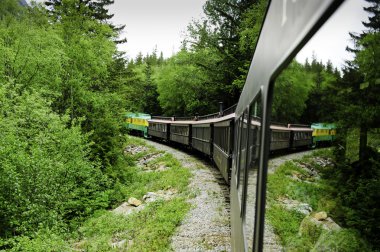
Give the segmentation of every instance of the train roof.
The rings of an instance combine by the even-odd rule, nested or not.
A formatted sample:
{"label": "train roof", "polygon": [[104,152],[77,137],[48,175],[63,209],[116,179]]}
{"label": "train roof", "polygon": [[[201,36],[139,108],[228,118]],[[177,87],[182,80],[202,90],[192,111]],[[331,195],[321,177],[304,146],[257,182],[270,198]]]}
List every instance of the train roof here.
{"label": "train roof", "polygon": [[336,129],[336,125],[333,123],[313,123],[311,126],[312,129]]}
{"label": "train roof", "polygon": [[143,113],[135,112],[128,112],[124,115],[128,118],[134,118],[147,119],[145,120],[151,119],[151,115]]}
{"label": "train roof", "polygon": [[187,124],[185,125],[192,124],[190,125],[199,124],[205,124],[219,122],[228,120],[232,120],[235,116],[235,114],[233,113],[225,116],[214,118],[207,119],[203,120],[175,120],[175,118],[165,117],[158,119],[154,118],[147,121],[153,123],[158,123],[173,124],[182,125]]}
{"label": "train roof", "polygon": [[279,130],[288,131],[291,130],[287,127],[279,125],[270,125],[270,129],[273,130]]}
{"label": "train roof", "polygon": [[287,127],[292,131],[298,131],[311,132],[314,130],[309,126],[311,125],[297,124],[288,124]]}

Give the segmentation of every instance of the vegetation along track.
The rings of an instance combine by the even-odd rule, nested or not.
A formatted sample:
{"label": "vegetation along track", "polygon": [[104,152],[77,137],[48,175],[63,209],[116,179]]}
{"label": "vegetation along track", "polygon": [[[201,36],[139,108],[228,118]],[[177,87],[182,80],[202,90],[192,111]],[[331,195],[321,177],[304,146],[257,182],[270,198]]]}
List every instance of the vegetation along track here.
{"label": "vegetation along track", "polygon": [[[194,195],[189,201],[192,207],[174,236],[172,238],[172,248],[176,251],[230,251],[230,232],[229,213],[230,209],[229,202],[229,190],[218,170],[208,163],[183,152],[163,144],[153,141],[148,140],[147,143],[153,146],[157,149],[162,150],[171,154],[181,162],[183,167],[189,168],[193,175],[189,186]],[[313,151],[303,151],[301,152],[293,153],[272,158],[269,162],[269,172],[272,173],[281,165],[287,161],[294,159],[299,159],[306,155],[311,154]],[[282,251],[279,239],[270,225],[266,224],[265,232],[264,251]]]}

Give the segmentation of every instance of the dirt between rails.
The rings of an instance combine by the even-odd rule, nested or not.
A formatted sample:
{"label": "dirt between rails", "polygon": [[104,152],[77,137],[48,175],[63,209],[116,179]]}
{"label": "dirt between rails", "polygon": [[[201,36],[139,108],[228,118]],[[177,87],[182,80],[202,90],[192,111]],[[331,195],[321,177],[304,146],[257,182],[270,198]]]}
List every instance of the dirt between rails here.
{"label": "dirt between rails", "polygon": [[[180,161],[183,167],[190,169],[193,175],[189,185],[190,191],[196,196],[188,201],[193,206],[172,238],[171,244],[174,251],[231,251],[230,205],[229,198],[229,189],[219,172],[212,164],[185,152],[155,141],[146,140],[148,144],[153,146],[157,149],[162,150],[171,154]],[[270,225],[265,224],[264,251],[284,251],[278,238]],[[273,173],[277,167],[289,160],[301,158],[303,156],[310,153],[310,151],[304,151],[270,159],[268,166],[269,173]]]}

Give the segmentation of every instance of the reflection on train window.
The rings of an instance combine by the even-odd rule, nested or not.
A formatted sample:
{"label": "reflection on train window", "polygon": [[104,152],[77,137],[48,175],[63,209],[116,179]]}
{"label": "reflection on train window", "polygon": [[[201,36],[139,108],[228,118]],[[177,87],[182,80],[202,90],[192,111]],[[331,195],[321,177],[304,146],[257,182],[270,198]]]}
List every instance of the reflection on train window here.
{"label": "reflection on train window", "polygon": [[[236,166],[237,178],[238,178],[239,171],[239,167],[240,161],[239,163],[240,157],[240,149],[241,137],[240,139],[241,133],[241,125],[242,117],[240,117],[237,122],[236,129],[236,133],[238,134],[234,134],[237,136],[236,150],[235,153],[237,153],[236,156]],[[239,185],[239,181],[237,180],[237,186]]]}
{"label": "reflection on train window", "polygon": [[255,216],[256,198],[256,193],[257,173],[259,165],[261,130],[262,107],[261,104],[261,95],[259,94],[255,100],[251,103],[250,110],[249,128],[248,137],[248,157],[247,166],[246,189],[245,206],[250,206],[245,209],[244,226],[247,244],[250,252],[252,251],[253,243],[254,221]]}
{"label": "reflection on train window", "polygon": [[242,117],[241,126],[241,133],[240,140],[241,138],[240,147],[240,157],[238,161],[239,162],[238,187],[238,193],[239,197],[241,200],[241,214],[245,213],[244,212],[244,193],[243,188],[244,190],[244,184],[246,167],[247,149],[247,140],[248,130],[247,126],[248,120],[248,110],[246,110],[243,115]]}

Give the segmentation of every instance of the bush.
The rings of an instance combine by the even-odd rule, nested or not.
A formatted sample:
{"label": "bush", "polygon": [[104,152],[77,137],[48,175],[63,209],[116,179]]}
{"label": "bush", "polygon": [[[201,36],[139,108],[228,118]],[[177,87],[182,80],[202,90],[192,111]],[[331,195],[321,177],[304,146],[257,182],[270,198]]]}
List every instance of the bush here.
{"label": "bush", "polygon": [[2,135],[0,139],[0,219],[1,225],[0,236],[5,237],[20,235],[30,235],[42,227],[65,226],[69,224],[75,224],[77,220],[89,215],[98,208],[103,208],[108,205],[107,180],[100,170],[97,164],[88,160],[89,146],[86,136],[81,133],[80,127],[75,125],[68,127],[68,117],[60,117],[49,109],[48,105],[38,94],[28,93],[20,95],[17,89],[10,85],[0,88],[0,99],[2,103],[0,109],[0,131]]}

